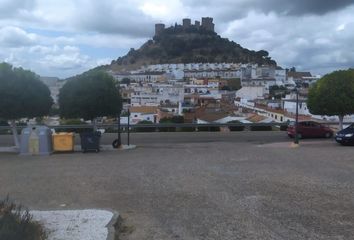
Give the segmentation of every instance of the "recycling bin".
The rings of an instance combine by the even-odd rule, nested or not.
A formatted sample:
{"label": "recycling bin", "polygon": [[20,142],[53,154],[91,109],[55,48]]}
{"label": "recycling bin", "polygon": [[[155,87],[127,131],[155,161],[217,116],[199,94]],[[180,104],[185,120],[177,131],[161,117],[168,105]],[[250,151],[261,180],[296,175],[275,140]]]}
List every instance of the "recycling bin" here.
{"label": "recycling bin", "polygon": [[33,127],[29,127],[22,129],[21,134],[20,155],[49,155],[53,152],[52,147],[52,134],[51,129],[45,126],[31,126]]}
{"label": "recycling bin", "polygon": [[74,141],[75,137],[74,133],[62,132],[60,133],[54,133],[52,136],[53,148],[54,152],[70,152],[74,151]]}
{"label": "recycling bin", "polygon": [[81,143],[81,148],[83,153],[90,151],[99,152],[100,150],[100,144],[101,132],[82,132],[84,133],[80,133]]}

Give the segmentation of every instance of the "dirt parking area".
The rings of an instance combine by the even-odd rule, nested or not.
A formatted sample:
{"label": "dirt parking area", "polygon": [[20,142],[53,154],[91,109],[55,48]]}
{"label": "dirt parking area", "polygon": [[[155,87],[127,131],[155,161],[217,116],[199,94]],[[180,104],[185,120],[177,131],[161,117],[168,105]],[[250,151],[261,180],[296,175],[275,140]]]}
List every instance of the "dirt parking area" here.
{"label": "dirt parking area", "polygon": [[163,240],[176,239],[295,239],[353,239],[354,232],[354,147],[342,147],[329,140],[303,141],[299,148],[291,148],[289,140],[265,144],[258,142],[227,141],[209,142],[144,144],[131,151],[108,151],[97,154],[57,154],[46,157],[22,157],[12,154],[0,154],[0,197],[10,196],[25,205],[37,210],[76,209],[114,209],[123,215],[123,232],[119,239],[159,239]]}

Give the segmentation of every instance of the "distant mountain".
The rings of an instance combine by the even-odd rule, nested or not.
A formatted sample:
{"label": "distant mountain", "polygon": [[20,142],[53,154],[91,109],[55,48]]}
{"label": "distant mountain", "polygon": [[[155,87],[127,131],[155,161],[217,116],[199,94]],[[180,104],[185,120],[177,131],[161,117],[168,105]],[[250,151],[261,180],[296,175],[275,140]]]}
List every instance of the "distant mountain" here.
{"label": "distant mountain", "polygon": [[264,50],[256,51],[250,50],[242,47],[238,44],[225,38],[223,38],[213,31],[201,27],[197,27],[193,25],[186,27],[179,25],[173,27],[165,28],[156,33],[152,40],[149,40],[137,50],[131,49],[128,54],[115,60],[109,65],[103,67],[103,68],[116,71],[127,71],[137,69],[144,65],[174,63],[220,63],[224,62],[243,63],[252,63],[272,65],[276,66],[276,62],[270,58],[268,52]]}

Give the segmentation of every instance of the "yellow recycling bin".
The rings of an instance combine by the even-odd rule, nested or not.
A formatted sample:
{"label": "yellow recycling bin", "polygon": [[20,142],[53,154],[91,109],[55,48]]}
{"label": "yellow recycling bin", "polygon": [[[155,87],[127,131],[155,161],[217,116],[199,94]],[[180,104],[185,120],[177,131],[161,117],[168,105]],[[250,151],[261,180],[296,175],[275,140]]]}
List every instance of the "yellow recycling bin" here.
{"label": "yellow recycling bin", "polygon": [[52,135],[53,141],[53,150],[56,152],[63,152],[74,151],[74,133],[68,133],[65,132],[61,133],[56,133]]}

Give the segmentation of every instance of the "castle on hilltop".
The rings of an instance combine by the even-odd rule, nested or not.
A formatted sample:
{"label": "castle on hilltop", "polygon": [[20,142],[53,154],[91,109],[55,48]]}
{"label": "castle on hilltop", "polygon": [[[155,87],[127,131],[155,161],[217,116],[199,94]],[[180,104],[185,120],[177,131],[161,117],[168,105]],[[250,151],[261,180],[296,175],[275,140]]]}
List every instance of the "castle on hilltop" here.
{"label": "castle on hilltop", "polygon": [[[187,18],[183,19],[182,21],[182,25],[180,25],[183,29],[187,29],[193,27],[199,29],[203,29],[207,31],[210,31],[215,32],[215,25],[213,22],[213,18],[209,17],[203,17],[202,20],[202,22],[196,20],[194,26],[191,21],[191,19]],[[160,24],[155,24],[155,36],[157,36],[161,34],[165,29],[165,24],[159,23]]]}

